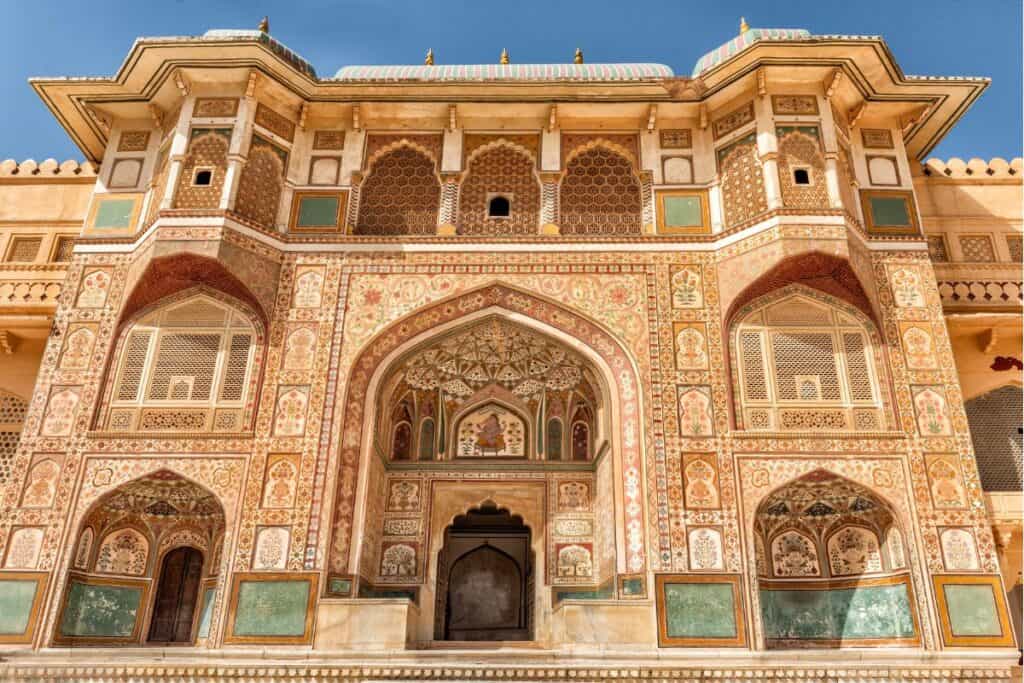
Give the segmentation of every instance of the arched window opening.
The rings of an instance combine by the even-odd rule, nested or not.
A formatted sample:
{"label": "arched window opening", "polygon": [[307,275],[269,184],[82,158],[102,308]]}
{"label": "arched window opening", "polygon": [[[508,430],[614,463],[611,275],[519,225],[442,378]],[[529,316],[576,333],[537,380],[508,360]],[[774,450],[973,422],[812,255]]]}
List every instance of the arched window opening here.
{"label": "arched window opening", "polygon": [[591,411],[585,406],[580,406],[575,412],[573,418],[571,439],[572,437],[572,461],[584,461],[588,460],[592,457],[591,442],[592,427],[593,419]]}
{"label": "arched window opening", "polygon": [[224,511],[218,499],[209,490],[165,469],[121,485],[98,500],[80,525],[78,539],[54,642],[70,645],[163,643],[190,644],[209,636],[209,623],[203,620],[217,594],[219,547],[223,542],[225,526]]}
{"label": "arched window opening", "polygon": [[754,547],[766,644],[768,648],[835,647],[880,644],[915,645],[919,638],[915,608],[912,602],[905,550],[894,512],[888,504],[864,486],[820,469],[789,483],[766,497],[759,506],[754,520]]}
{"label": "arched window opening", "polygon": [[244,428],[249,395],[253,389],[258,334],[249,318],[231,306],[204,294],[199,294],[159,308],[133,323],[122,338],[105,427],[115,431],[239,431]]}
{"label": "arched window opening", "polygon": [[559,206],[559,222],[563,234],[570,235],[607,234],[639,234],[642,229],[642,191],[631,161],[624,156],[604,146],[597,146],[576,155],[566,163],[565,174],[560,185]]}
{"label": "arched window opening", "polygon": [[738,377],[740,411],[737,422],[745,429],[788,431],[876,431],[884,429],[886,424],[879,373],[881,358],[869,323],[851,309],[842,307],[823,296],[795,293],[762,300],[742,310],[732,329],[733,368]]}
{"label": "arched window opening", "polygon": [[557,418],[550,418],[547,423],[546,456],[547,460],[557,461],[562,459],[563,447],[562,441],[563,435],[562,421]]}
{"label": "arched window opening", "polygon": [[398,405],[393,414],[393,420],[391,458],[396,461],[406,461],[411,459],[412,449],[412,412],[408,403],[404,402]]}
{"label": "arched window opening", "polygon": [[421,421],[419,448],[419,459],[423,461],[429,461],[434,459],[435,447],[435,421],[431,418],[426,418]]}
{"label": "arched window opening", "polygon": [[489,200],[488,205],[488,218],[506,218],[510,216],[511,212],[511,202],[506,196],[496,195]]}
{"label": "arched window opening", "polygon": [[360,188],[356,233],[363,235],[389,236],[396,235],[436,235],[441,198],[441,186],[437,173],[435,161],[418,149],[408,146],[401,146],[382,155],[373,162]]}

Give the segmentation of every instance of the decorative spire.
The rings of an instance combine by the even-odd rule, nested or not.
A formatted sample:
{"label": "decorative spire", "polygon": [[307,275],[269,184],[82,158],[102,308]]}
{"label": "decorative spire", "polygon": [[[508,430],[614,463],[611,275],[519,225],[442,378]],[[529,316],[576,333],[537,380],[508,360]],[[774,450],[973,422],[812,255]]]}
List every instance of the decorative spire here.
{"label": "decorative spire", "polygon": [[745,17],[741,17],[740,24],[740,34],[746,33],[750,28],[746,21],[745,22]]}
{"label": "decorative spire", "polygon": [[258,25],[258,30],[263,33],[269,33],[270,28],[269,25],[269,16],[264,16],[261,20]]}
{"label": "decorative spire", "polygon": [[583,53],[581,49],[577,47],[575,51],[574,58],[573,60],[574,64],[584,64],[584,58]]}
{"label": "decorative spire", "polygon": [[506,65],[510,64],[510,60],[508,50],[504,48],[501,53],[499,63],[502,65]]}
{"label": "decorative spire", "polygon": [[424,62],[424,64],[429,66],[433,66],[435,62],[434,59],[434,54],[432,48],[428,48]]}

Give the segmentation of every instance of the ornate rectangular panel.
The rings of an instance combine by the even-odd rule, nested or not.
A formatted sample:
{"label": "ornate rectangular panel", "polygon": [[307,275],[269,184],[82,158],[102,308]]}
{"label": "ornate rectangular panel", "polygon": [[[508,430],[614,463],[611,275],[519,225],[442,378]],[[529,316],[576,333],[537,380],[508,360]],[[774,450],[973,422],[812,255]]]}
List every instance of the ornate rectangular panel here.
{"label": "ornate rectangular panel", "polygon": [[660,647],[745,647],[747,640],[741,587],[741,578],[739,574],[707,575],[674,575],[655,575],[659,643]]}
{"label": "ornate rectangular panel", "polygon": [[707,192],[700,190],[656,190],[657,226],[659,234],[679,235],[692,234],[710,234],[711,226]]}
{"label": "ornate rectangular panel", "polygon": [[346,211],[348,196],[348,191],[321,192],[302,191],[294,193],[290,222],[290,231],[298,233],[338,233],[344,231],[343,221]]}
{"label": "ornate rectangular panel", "polygon": [[277,573],[249,572],[235,574],[233,578],[228,617],[228,630],[224,643],[250,643],[305,644],[311,641],[319,573]]}
{"label": "ornate rectangular panel", "polygon": [[860,193],[865,222],[869,235],[918,236],[920,232],[913,193],[908,191],[883,190],[865,190]]}
{"label": "ornate rectangular panel", "polygon": [[132,235],[136,225],[141,207],[142,194],[134,193],[127,194],[102,194],[94,197],[83,231],[83,236],[103,236],[107,237]]}
{"label": "ornate rectangular panel", "polygon": [[933,577],[940,618],[943,641],[949,647],[1013,647],[1014,637],[1010,625],[1002,582],[997,575],[939,575]]}
{"label": "ornate rectangular panel", "polygon": [[0,644],[31,643],[39,619],[42,602],[48,578],[48,572],[1,572],[0,577]]}
{"label": "ornate rectangular panel", "polygon": [[142,614],[148,604],[149,580],[121,579],[73,576],[64,597],[55,643],[60,644],[121,644],[138,642],[143,626]]}

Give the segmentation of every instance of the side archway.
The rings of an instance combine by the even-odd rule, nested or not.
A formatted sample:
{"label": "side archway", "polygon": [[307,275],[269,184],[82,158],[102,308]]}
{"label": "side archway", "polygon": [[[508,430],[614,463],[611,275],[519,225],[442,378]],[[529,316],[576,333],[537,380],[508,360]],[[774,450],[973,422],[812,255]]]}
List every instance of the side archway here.
{"label": "side archway", "polygon": [[168,469],[160,469],[119,485],[98,498],[77,522],[77,544],[55,624],[54,643],[81,645],[160,643],[191,644],[210,637],[208,613],[213,609],[221,574],[217,544],[223,543],[226,521],[225,510],[219,498],[207,488]]}
{"label": "side archway", "polygon": [[917,646],[922,634],[909,569],[907,532],[894,509],[885,499],[861,484],[819,468],[783,484],[760,501],[753,522],[755,562],[764,641],[767,649],[873,646]]}

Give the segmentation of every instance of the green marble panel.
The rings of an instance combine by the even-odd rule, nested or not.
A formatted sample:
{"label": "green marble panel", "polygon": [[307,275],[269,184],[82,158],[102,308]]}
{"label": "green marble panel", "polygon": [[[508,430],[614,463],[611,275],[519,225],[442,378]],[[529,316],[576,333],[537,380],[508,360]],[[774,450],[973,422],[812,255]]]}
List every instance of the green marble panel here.
{"label": "green marble panel", "polygon": [[666,614],[666,635],[673,638],[735,638],[737,634],[737,625],[735,619],[735,602],[732,583],[665,583],[664,588],[664,602]]}
{"label": "green marble panel", "polygon": [[621,580],[621,591],[624,596],[644,596],[644,579],[637,577],[632,577]]}
{"label": "green marble panel", "polygon": [[136,199],[96,199],[99,203],[94,220],[93,227],[99,229],[122,229],[131,227],[131,221]]}
{"label": "green marble panel", "polygon": [[1003,636],[998,609],[992,587],[988,585],[968,585],[946,584],[943,587],[948,612],[950,627],[954,636]]}
{"label": "green marble panel", "polygon": [[554,598],[557,603],[566,600],[601,600],[614,599],[614,584],[607,583],[596,588],[580,589],[567,588],[563,589],[556,589],[554,593]]}
{"label": "green marble panel", "polygon": [[332,197],[301,197],[299,201],[299,208],[296,226],[302,228],[312,228],[316,227],[331,228],[337,227],[338,221],[339,199],[336,195]]}
{"label": "green marble panel", "polygon": [[216,592],[216,588],[210,587],[204,590],[198,628],[198,638],[204,638],[209,637]]}
{"label": "green marble panel", "polygon": [[352,588],[352,580],[347,578],[331,577],[328,583],[328,593],[336,595],[350,595]]}
{"label": "green marble panel", "polygon": [[130,637],[134,631],[143,592],[141,587],[106,585],[91,585],[75,580],[71,585],[61,624],[61,635],[68,637],[102,637],[121,638]]}
{"label": "green marble panel", "polygon": [[914,626],[910,603],[906,585],[896,585],[827,590],[762,590],[760,594],[766,637],[770,639],[806,639],[810,640],[877,639],[908,638],[914,636]]}
{"label": "green marble panel", "polygon": [[664,201],[665,216],[664,223],[665,227],[684,228],[703,227],[702,219],[701,200],[700,196],[694,195],[692,196],[665,196]]}
{"label": "green marble panel", "polygon": [[9,580],[0,580],[0,635],[23,635],[28,628],[32,605],[36,594],[37,587],[39,582],[33,579],[13,579]]}
{"label": "green marble panel", "polygon": [[234,627],[234,636],[290,636],[295,637],[304,636],[308,602],[311,588],[310,580],[242,581],[239,588]]}
{"label": "green marble panel", "polygon": [[875,196],[869,198],[874,226],[901,227],[912,227],[908,203],[906,197],[881,197]]}

